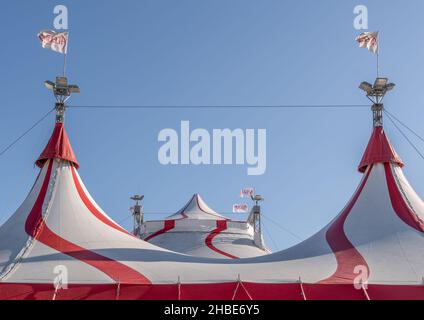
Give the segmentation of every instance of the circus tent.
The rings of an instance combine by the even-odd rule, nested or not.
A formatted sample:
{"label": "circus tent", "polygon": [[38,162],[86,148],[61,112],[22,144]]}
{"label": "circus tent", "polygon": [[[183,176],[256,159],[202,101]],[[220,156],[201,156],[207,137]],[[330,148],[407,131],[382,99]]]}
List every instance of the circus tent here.
{"label": "circus tent", "polygon": [[[359,168],[363,177],[356,191],[343,210],[325,227],[310,238],[286,250],[266,255],[242,259],[214,259],[185,255],[162,248],[133,236],[112,220],[90,196],[78,173],[79,164],[70,144],[62,121],[55,124],[52,137],[36,163],[40,168],[40,172],[28,196],[17,210],[0,229],[0,299],[372,299],[424,299],[424,203],[408,182],[402,171],[403,164],[387,137],[382,126],[375,127]],[[216,221],[225,221],[221,217],[216,216]]]}
{"label": "circus tent", "polygon": [[158,246],[177,252],[200,257],[237,259],[258,256],[270,253],[264,246],[262,241],[255,241],[255,233],[254,226],[247,221],[240,221],[232,220],[221,215],[210,208],[198,194],[195,194],[181,210],[163,220],[155,221],[146,221],[142,226],[142,239]]}

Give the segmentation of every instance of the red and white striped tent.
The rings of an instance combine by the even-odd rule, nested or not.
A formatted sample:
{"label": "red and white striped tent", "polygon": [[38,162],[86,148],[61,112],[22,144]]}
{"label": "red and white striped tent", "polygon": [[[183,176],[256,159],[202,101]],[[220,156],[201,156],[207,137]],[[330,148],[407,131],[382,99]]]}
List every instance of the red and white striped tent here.
{"label": "red and white striped tent", "polygon": [[[176,213],[163,220],[153,221],[147,221],[143,224],[141,238],[148,242],[169,250],[194,256],[201,257],[238,259],[264,255],[270,252],[265,248],[260,234],[256,235],[252,224],[247,221],[240,221],[232,220],[221,215],[210,208],[198,194],[195,194],[183,208]],[[260,241],[254,241],[260,237]]]}
{"label": "red and white striped tent", "polygon": [[42,169],[32,189],[22,205],[0,229],[0,299],[341,299],[424,299],[424,221],[424,204],[409,184],[402,172],[403,163],[395,152],[381,127],[375,128],[359,169],[364,175],[356,192],[339,215],[314,236],[289,249],[271,254],[247,259],[210,259],[175,253],[134,237],[118,225],[102,211],[89,194],[78,174],[78,164],[62,124],[58,123],[46,148],[36,163]]}

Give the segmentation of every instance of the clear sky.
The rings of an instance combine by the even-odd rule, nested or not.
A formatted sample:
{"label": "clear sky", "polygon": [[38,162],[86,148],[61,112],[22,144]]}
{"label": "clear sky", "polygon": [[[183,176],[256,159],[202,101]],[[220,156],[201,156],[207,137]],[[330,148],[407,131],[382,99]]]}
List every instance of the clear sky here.
{"label": "clear sky", "polygon": [[[372,82],[375,77],[375,56],[366,50],[358,48],[354,40],[359,31],[353,28],[353,8],[359,4],[367,5],[369,12],[369,29],[381,31],[381,71],[398,86],[386,99],[386,107],[423,136],[424,97],[420,95],[423,64],[424,1],[420,0],[396,1],[297,0],[293,1],[210,0],[92,1],[20,1],[2,2],[0,13],[0,98],[0,150],[53,107],[53,98],[43,85],[43,80],[52,79],[62,71],[62,55],[41,48],[36,36],[41,29],[52,28],[54,5],[63,4],[69,8],[70,41],[69,56],[69,80],[80,85],[82,93],[71,98],[70,104],[119,106],[128,105],[180,105],[199,106],[214,105],[367,104],[368,100],[357,87],[362,80]],[[81,167],[79,173],[93,197],[111,217],[130,230],[132,223],[128,209],[132,204],[128,197],[137,192],[145,195],[145,209],[148,219],[158,219],[174,212],[184,205],[193,193],[200,193],[208,204],[218,212],[229,213],[233,203],[238,203],[239,188],[253,186],[266,198],[262,212],[304,240],[325,225],[342,209],[357,186],[361,176],[356,170],[371,131],[371,113],[367,108],[347,109],[196,109],[143,109],[137,110],[69,109],[66,116],[66,127]],[[180,120],[189,120],[192,128],[244,128],[267,128],[267,170],[263,176],[247,176],[245,166],[230,165],[212,166],[162,166],[157,159],[159,131],[165,128],[179,129]],[[10,217],[26,196],[38,172],[33,164],[51,134],[55,118],[51,116],[0,158],[0,224]],[[420,195],[424,194],[424,163],[387,120],[386,129],[396,149],[406,163],[406,175]],[[266,241],[273,250],[281,249],[296,243],[299,239],[264,219]]]}

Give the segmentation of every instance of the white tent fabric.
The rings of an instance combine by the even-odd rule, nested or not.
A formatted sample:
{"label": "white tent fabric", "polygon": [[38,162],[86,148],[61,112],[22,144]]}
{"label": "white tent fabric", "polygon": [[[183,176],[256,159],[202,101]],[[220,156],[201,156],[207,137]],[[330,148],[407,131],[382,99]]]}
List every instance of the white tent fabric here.
{"label": "white tent fabric", "polygon": [[219,214],[209,207],[201,197],[198,193],[192,196],[192,197],[183,208],[176,213],[166,218],[165,220],[189,219],[194,220],[227,220],[229,219]]}
{"label": "white tent fabric", "polygon": [[[365,158],[374,160],[366,164],[364,176],[353,197],[338,216],[314,236],[287,250],[253,258],[239,259],[213,259],[190,256],[173,252],[134,237],[111,220],[91,198],[78,175],[76,161],[63,155],[72,153],[62,135],[53,145],[60,146],[61,152],[41,162],[42,169],[30,193],[21,206],[0,229],[0,299],[50,299],[58,297],[65,299],[213,299],[233,299],[242,298],[265,299],[319,299],[338,298],[359,299],[424,298],[423,278],[424,274],[424,204],[404,177],[399,161],[394,161],[393,153],[381,154],[382,146],[391,146],[381,128],[374,130]],[[58,293],[54,286],[58,267],[65,268],[69,288]]]}

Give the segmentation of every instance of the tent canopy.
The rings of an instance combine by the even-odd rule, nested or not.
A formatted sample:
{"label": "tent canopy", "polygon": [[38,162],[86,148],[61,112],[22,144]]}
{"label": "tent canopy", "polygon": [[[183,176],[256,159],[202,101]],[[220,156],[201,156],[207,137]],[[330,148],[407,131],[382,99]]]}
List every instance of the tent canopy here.
{"label": "tent canopy", "polygon": [[[34,185],[24,202],[4,225],[0,227],[0,299],[147,299],[151,298],[172,299],[235,299],[242,298],[265,299],[325,299],[330,298],[365,299],[414,298],[424,299],[423,275],[424,265],[424,204],[403,175],[401,162],[383,131],[375,128],[360,168],[364,174],[359,186],[345,208],[326,226],[310,238],[286,250],[267,255],[243,259],[214,259],[185,255],[168,250],[134,237],[107,216],[88,193],[77,171],[78,164],[74,156],[63,127],[57,125],[47,148],[36,164],[43,166]],[[216,224],[228,221],[210,212],[201,212],[195,214],[213,216]],[[67,283],[68,289],[62,287],[57,283]],[[188,207],[178,216],[187,215]]]}

